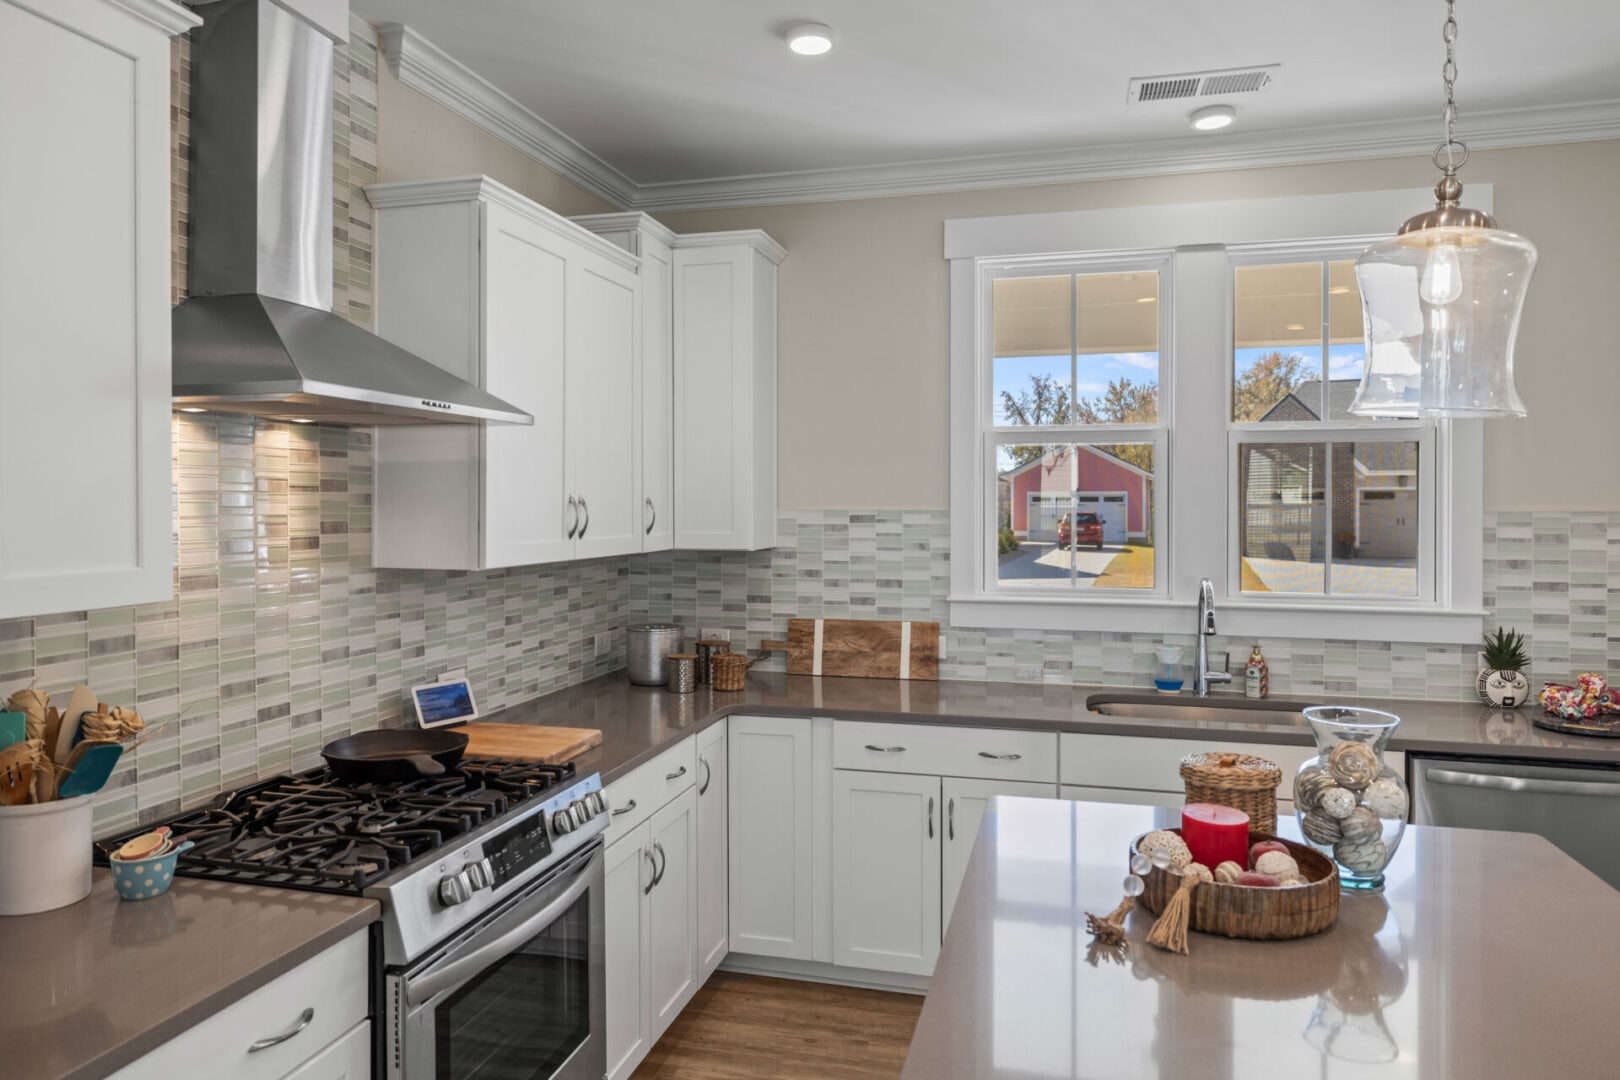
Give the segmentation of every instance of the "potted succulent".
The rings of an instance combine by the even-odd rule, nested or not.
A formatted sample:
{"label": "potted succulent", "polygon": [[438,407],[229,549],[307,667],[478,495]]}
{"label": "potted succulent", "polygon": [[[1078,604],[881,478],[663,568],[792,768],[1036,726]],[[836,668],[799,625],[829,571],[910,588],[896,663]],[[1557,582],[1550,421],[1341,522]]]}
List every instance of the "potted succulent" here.
{"label": "potted succulent", "polygon": [[1498,627],[1498,631],[1484,635],[1480,671],[1477,679],[1476,688],[1481,701],[1487,705],[1504,708],[1512,708],[1521,705],[1531,696],[1529,680],[1524,673],[1529,664],[1529,657],[1524,634]]}

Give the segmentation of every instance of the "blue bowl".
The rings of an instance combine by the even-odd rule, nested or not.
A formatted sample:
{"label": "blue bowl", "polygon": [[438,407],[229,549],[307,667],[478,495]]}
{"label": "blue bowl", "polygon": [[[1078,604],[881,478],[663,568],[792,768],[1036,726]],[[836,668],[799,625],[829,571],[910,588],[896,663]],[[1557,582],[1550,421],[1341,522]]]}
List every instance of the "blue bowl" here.
{"label": "blue bowl", "polygon": [[1155,679],[1154,684],[1157,690],[1162,693],[1177,693],[1181,691],[1185,681],[1181,679]]}
{"label": "blue bowl", "polygon": [[124,900],[140,900],[154,898],[166,892],[172,883],[178,857],[195,845],[190,841],[184,841],[163,854],[137,860],[108,859],[117,893]]}

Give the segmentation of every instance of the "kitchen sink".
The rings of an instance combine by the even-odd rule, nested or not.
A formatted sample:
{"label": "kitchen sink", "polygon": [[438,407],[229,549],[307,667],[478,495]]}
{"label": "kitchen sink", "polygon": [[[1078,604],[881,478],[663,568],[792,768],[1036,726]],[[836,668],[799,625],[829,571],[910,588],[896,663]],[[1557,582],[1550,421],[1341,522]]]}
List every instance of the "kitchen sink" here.
{"label": "kitchen sink", "polygon": [[1129,718],[1206,723],[1236,722],[1259,723],[1283,726],[1306,726],[1302,711],[1307,705],[1297,702],[1218,695],[1201,698],[1150,694],[1107,694],[1092,694],[1085,700],[1088,711],[1101,715]]}

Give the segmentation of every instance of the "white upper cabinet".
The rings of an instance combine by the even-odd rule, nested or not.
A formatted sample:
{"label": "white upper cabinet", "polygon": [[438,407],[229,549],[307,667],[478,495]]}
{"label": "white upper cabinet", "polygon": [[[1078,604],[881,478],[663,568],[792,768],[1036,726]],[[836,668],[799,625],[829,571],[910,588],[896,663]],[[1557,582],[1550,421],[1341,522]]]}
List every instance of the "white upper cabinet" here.
{"label": "white upper cabinet", "polygon": [[639,512],[640,551],[663,551],[673,546],[674,530],[672,255],[675,234],[647,215],[633,212],[581,216],[572,220],[639,257],[638,298],[641,313],[638,352],[637,410],[640,418],[634,452],[639,461],[641,492]]}
{"label": "white upper cabinet", "polygon": [[786,251],[764,232],[752,231],[677,235],[673,256],[674,414],[674,545],[681,549],[752,550],[775,546],[776,508],[777,267]]}
{"label": "white upper cabinet", "polygon": [[374,557],[379,567],[472,570],[622,554],[640,550],[640,477],[635,454],[638,308],[636,257],[486,177],[374,185],[366,190],[377,211],[378,333],[534,415],[534,425],[382,427],[376,435]]}
{"label": "white upper cabinet", "polygon": [[165,600],[172,590],[170,259],[170,37],[198,23],[194,15],[163,0],[0,0],[0,238],[0,457],[0,484],[7,512],[0,519],[0,618]]}

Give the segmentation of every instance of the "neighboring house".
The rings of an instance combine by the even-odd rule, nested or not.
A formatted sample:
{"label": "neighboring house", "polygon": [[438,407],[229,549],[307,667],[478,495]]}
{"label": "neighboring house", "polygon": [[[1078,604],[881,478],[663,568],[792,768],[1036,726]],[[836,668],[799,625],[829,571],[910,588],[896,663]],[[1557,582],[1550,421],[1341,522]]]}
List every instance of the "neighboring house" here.
{"label": "neighboring house", "polygon": [[1082,445],[1074,448],[1061,448],[1000,474],[1007,486],[1013,533],[1025,539],[1056,542],[1058,521],[1062,515],[1075,510],[1098,513],[1103,522],[1105,541],[1120,544],[1128,539],[1151,540],[1152,477],[1149,473],[1099,448]]}
{"label": "neighboring house", "polygon": [[[1325,515],[1315,513],[1332,490],[1335,559],[1404,560],[1415,557],[1417,546],[1417,462],[1415,444],[1404,442],[1341,443],[1336,444],[1334,474],[1330,482],[1320,444],[1272,444],[1253,447],[1238,464],[1247,500],[1240,524],[1240,548],[1244,557],[1321,562],[1325,552]],[[1262,421],[1315,421],[1321,401],[1321,381],[1310,379],[1267,411]],[[1345,417],[1359,380],[1331,380],[1326,386],[1331,417]]]}

